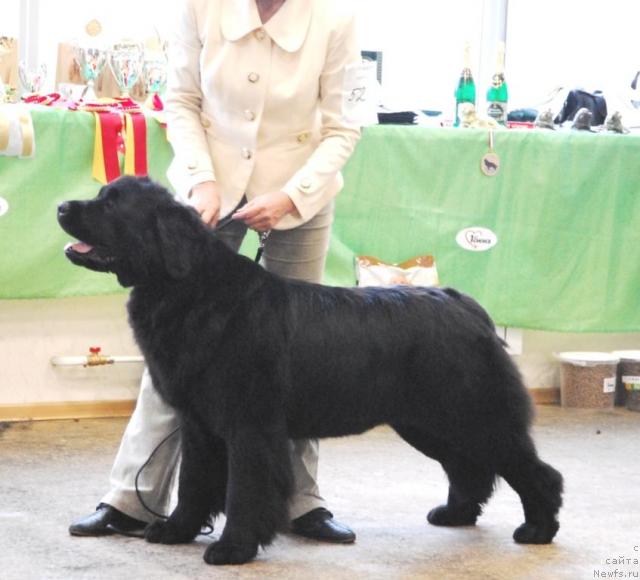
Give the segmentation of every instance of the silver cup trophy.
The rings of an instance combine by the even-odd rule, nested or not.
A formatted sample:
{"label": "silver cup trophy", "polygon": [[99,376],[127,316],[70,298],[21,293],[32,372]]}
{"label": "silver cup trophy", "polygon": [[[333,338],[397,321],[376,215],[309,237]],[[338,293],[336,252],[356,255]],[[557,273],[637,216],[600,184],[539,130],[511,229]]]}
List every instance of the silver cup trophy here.
{"label": "silver cup trophy", "polygon": [[133,88],[142,75],[144,53],[142,44],[131,40],[123,40],[113,45],[109,52],[109,63],[111,70],[120,89],[122,97],[128,97]]}
{"label": "silver cup trophy", "polygon": [[39,94],[46,78],[47,69],[45,64],[41,64],[35,68],[29,68],[24,61],[20,61],[18,68],[18,74],[21,85],[25,94],[29,95],[34,94]]}
{"label": "silver cup trophy", "polygon": [[75,57],[80,69],[81,74],[87,85],[87,87],[82,94],[82,98],[87,101],[94,101],[97,97],[94,86],[96,79],[100,76],[106,63],[107,56],[105,51],[101,48],[93,46],[78,46],[75,50]]}
{"label": "silver cup trophy", "polygon": [[161,95],[166,88],[167,82],[167,56],[162,52],[158,52],[154,51],[145,53],[144,67],[143,67],[145,83],[147,93],[151,96],[155,94]]}

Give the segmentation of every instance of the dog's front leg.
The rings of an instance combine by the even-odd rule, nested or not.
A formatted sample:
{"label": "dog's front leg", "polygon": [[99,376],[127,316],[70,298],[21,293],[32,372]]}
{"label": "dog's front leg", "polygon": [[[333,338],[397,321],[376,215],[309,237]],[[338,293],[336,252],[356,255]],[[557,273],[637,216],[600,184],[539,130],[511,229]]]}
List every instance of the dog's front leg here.
{"label": "dog's front leg", "polygon": [[179,478],[178,503],[171,515],[166,521],[157,521],[149,525],[144,533],[148,542],[169,544],[188,543],[194,539],[211,516],[215,516],[224,511],[227,480],[227,458],[226,445],[222,439],[208,433],[192,418],[182,421],[182,459]]}
{"label": "dog's front leg", "polygon": [[229,469],[226,510],[227,522],[219,541],[209,545],[203,557],[208,564],[241,564],[249,561],[255,557],[259,546],[265,546],[272,541],[277,530],[285,527],[288,522],[288,501],[292,488],[292,474],[287,437],[284,428],[272,429],[245,427],[236,428],[231,440],[228,441]]}

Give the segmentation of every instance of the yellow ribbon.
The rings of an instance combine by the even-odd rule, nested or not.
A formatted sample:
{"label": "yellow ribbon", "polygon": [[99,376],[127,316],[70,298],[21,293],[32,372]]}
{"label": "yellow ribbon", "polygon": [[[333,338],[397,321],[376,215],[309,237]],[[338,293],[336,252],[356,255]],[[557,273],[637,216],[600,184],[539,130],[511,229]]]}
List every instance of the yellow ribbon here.
{"label": "yellow ribbon", "polygon": [[146,126],[144,117],[140,115],[134,119],[132,114],[119,111],[95,111],[94,115],[96,120],[95,129],[94,155],[92,172],[95,179],[101,183],[105,184],[119,176],[121,172],[121,162],[118,147],[118,136],[121,135],[124,140],[124,174],[133,175],[146,175],[147,171]]}
{"label": "yellow ribbon", "polygon": [[10,121],[8,115],[1,111],[0,112],[0,151],[4,151],[8,147],[9,143],[9,137]]}
{"label": "yellow ribbon", "polygon": [[95,120],[95,130],[94,151],[92,173],[94,179],[103,184],[107,183],[104,161],[104,157],[102,133],[102,128],[99,114],[94,114]]}
{"label": "yellow ribbon", "polygon": [[22,149],[20,157],[31,157],[34,151],[34,131],[30,115],[27,113],[21,112],[19,116],[19,120],[22,136]]}
{"label": "yellow ribbon", "polygon": [[124,174],[129,175],[135,175],[135,137],[132,116],[128,113],[124,115],[125,117],[125,149],[124,170]]}

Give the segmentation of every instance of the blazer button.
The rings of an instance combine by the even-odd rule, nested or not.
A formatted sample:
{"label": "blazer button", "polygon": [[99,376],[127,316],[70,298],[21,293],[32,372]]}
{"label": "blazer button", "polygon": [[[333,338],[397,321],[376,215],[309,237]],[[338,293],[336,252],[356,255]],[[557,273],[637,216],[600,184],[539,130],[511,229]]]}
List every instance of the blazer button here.
{"label": "blazer button", "polygon": [[265,33],[263,29],[259,29],[255,31],[255,37],[259,40],[263,40],[265,37]]}
{"label": "blazer button", "polygon": [[297,137],[297,141],[300,143],[302,143],[306,142],[309,137],[309,133],[305,132],[304,133],[300,133]]}
{"label": "blazer button", "polygon": [[252,152],[247,148],[243,148],[242,151],[242,157],[246,160],[250,160],[252,157]]}
{"label": "blazer button", "polygon": [[248,76],[248,80],[252,83],[256,83],[259,81],[260,77],[260,75],[259,74],[255,72],[251,72]]}
{"label": "blazer button", "polygon": [[204,128],[208,128],[211,126],[211,122],[207,119],[202,119],[201,123]]}
{"label": "blazer button", "polygon": [[311,188],[312,184],[311,179],[307,178],[303,178],[300,183],[300,187],[303,189],[307,190]]}
{"label": "blazer button", "polygon": [[256,117],[256,115],[253,111],[249,110],[245,110],[244,113],[245,119],[249,121],[254,121]]}

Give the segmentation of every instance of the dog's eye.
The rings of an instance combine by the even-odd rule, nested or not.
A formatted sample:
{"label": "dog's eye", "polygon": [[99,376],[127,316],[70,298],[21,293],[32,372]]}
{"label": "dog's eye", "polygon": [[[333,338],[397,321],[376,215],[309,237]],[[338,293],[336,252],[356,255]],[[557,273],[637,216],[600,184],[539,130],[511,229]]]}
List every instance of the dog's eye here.
{"label": "dog's eye", "polygon": [[106,206],[110,208],[114,206],[116,202],[118,197],[118,193],[117,190],[111,190],[109,193],[102,198]]}

